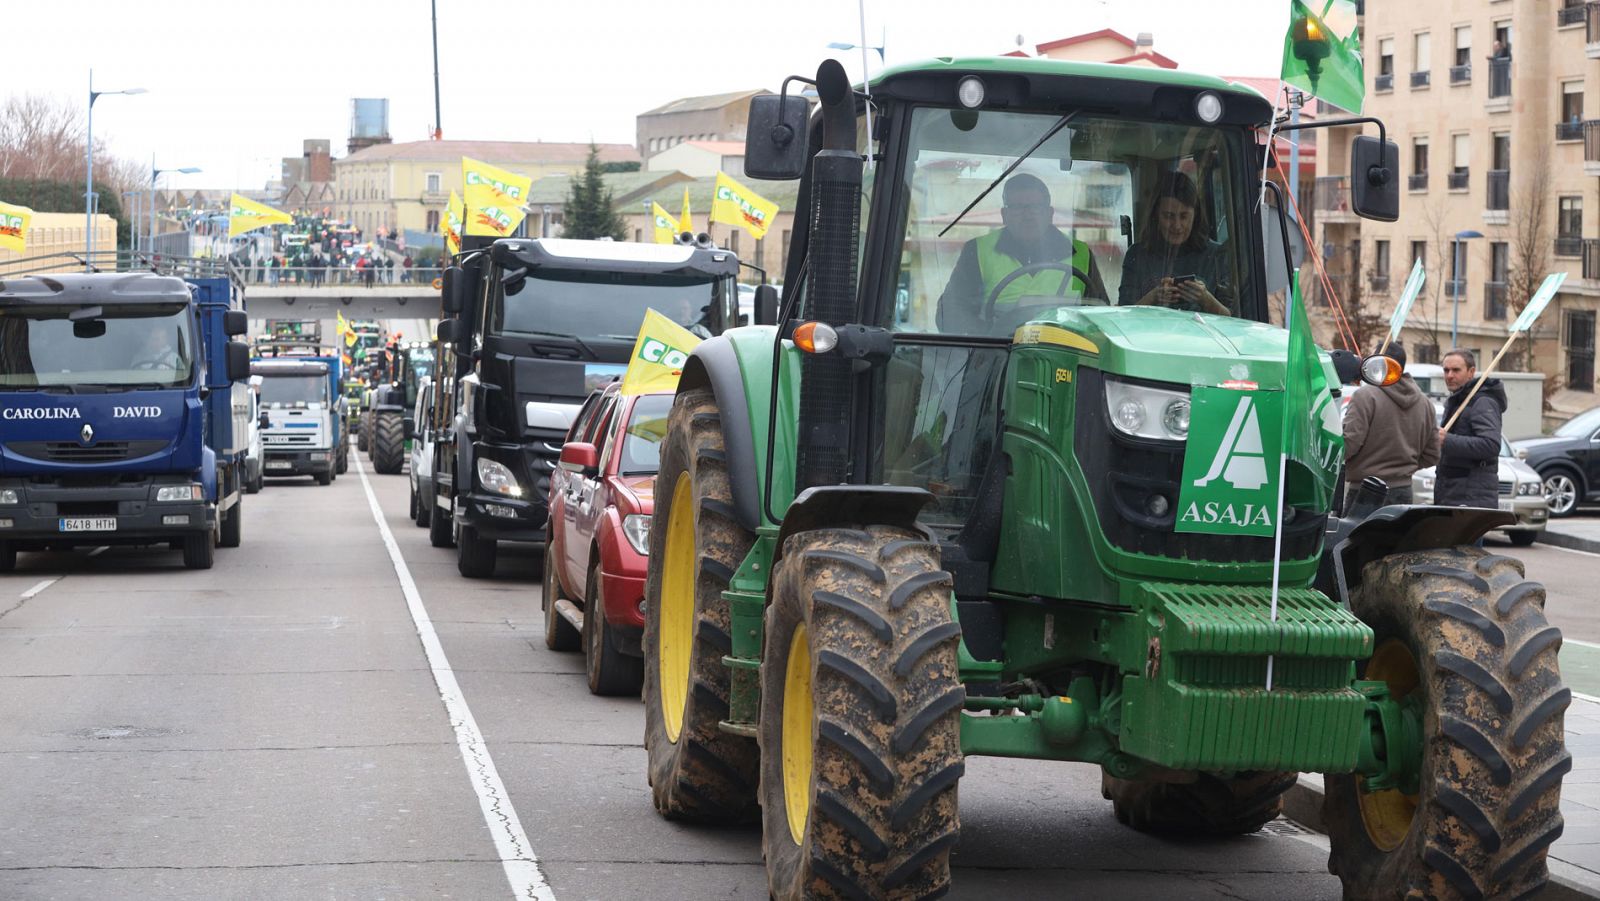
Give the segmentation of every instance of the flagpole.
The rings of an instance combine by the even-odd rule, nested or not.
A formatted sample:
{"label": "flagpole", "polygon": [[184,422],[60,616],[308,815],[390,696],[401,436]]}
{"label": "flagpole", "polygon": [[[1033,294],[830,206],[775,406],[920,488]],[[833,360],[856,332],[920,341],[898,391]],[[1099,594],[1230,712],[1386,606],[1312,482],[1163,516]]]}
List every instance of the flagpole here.
{"label": "flagpole", "polygon": [[[1280,448],[1280,461],[1278,471],[1277,508],[1277,523],[1274,534],[1273,564],[1270,601],[1270,622],[1277,623],[1278,611],[1284,519],[1285,482],[1287,451]],[[1274,656],[1269,654],[1267,659],[1266,680],[1266,691],[1272,691],[1274,670]]]}

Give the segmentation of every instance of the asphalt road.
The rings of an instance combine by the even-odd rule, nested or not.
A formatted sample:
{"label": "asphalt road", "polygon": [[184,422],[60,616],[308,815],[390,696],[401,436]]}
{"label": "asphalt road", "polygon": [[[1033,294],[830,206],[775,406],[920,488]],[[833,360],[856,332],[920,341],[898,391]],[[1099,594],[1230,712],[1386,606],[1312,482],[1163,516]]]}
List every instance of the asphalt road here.
{"label": "asphalt road", "polygon": [[[355,469],[325,489],[307,480],[270,483],[265,493],[247,498],[244,547],[220,551],[213,571],[186,572],[177,553],[147,549],[25,555],[0,586],[0,898],[510,898],[515,881],[542,897],[563,899],[754,899],[766,897],[758,834],[751,829],[700,829],[668,823],[653,813],[645,780],[639,703],[588,695],[578,656],[544,648],[537,573],[530,549],[508,548],[496,579],[473,583],[457,576],[452,552],[434,549],[407,518],[404,477],[367,475],[404,567],[395,567]],[[1174,842],[1140,835],[1116,824],[1091,767],[977,758],[969,761],[961,795],[963,825],[954,898],[1335,899],[1340,887],[1325,871],[1325,845],[1281,821],[1259,835],[1226,841]],[[1547,608],[1572,638],[1600,638],[1600,618],[1591,611],[1593,559],[1552,549],[1514,550],[1553,591]]]}

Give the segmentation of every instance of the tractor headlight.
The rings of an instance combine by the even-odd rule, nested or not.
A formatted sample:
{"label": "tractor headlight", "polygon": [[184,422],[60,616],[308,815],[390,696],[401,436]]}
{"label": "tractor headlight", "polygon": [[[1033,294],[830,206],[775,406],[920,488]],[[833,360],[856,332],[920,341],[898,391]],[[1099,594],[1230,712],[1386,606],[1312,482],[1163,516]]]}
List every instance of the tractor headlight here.
{"label": "tractor headlight", "polygon": [[487,491],[509,497],[521,497],[522,491],[515,477],[508,467],[496,461],[480,457],[476,462],[476,472],[480,485]]}
{"label": "tractor headlight", "polygon": [[649,531],[652,517],[648,514],[632,514],[624,517],[622,521],[622,530],[629,543],[638,554],[648,556]]}
{"label": "tractor headlight", "polygon": [[1188,391],[1161,388],[1121,381],[1108,376],[1105,381],[1108,412],[1114,428],[1127,435],[1155,440],[1182,441],[1187,439],[1190,420],[1190,396]]}

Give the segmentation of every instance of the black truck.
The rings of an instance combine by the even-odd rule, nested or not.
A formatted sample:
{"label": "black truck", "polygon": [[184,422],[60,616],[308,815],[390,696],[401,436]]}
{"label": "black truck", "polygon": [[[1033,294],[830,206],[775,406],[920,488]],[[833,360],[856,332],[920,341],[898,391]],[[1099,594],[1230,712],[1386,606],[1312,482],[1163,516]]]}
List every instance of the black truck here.
{"label": "black truck", "polygon": [[443,277],[444,320],[440,323],[435,402],[429,421],[416,427],[434,429],[434,474],[430,516],[430,539],[436,547],[456,546],[458,567],[463,576],[481,578],[494,573],[498,541],[545,543],[549,489],[565,435],[586,395],[624,373],[647,309],[653,308],[700,335],[711,336],[739,324],[736,282],[740,264],[733,252],[705,245],[666,245],[566,239],[470,239]]}

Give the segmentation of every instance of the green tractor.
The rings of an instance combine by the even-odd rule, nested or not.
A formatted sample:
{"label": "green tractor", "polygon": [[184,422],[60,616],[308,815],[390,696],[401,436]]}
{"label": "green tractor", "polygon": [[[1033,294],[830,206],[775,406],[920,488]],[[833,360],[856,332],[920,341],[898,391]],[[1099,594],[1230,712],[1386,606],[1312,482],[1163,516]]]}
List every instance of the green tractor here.
{"label": "green tractor", "polygon": [[[1507,516],[1496,511],[1384,505],[1382,483],[1366,485],[1351,517],[1334,513],[1340,458],[1337,417],[1318,419],[1318,453],[1278,462],[1290,404],[1289,331],[1275,326],[1267,241],[1282,242],[1287,219],[1262,171],[1273,107],[1249,89],[1182,72],[1035,59],[947,59],[887,70],[863,94],[833,61],[817,71],[818,111],[788,92],[752,100],[745,167],[751,177],[801,179],[779,327],[738,328],[698,346],[684,368],[661,452],[646,594],[646,745],[654,805],[665,817],[713,824],[758,819],[773,898],[932,898],[948,890],[965,755],[1096,762],[1116,819],[1137,830],[1218,835],[1252,833],[1274,818],[1297,772],[1324,772],[1331,868],[1351,899],[1527,897],[1547,882],[1546,851],[1561,831],[1560,782],[1572,763],[1564,747],[1559,637],[1519,562],[1474,546]],[[1381,135],[1352,143],[1352,208],[1375,219],[1397,217],[1396,147]],[[1328,357],[1308,349],[1331,386]],[[1338,406],[1322,388],[1318,416]]]}
{"label": "green tractor", "polygon": [[401,472],[406,459],[406,452],[414,431],[414,410],[421,380],[432,375],[435,352],[432,344],[417,342],[404,343],[394,342],[388,347],[375,352],[380,360],[370,395],[370,404],[366,419],[369,454],[377,473],[392,474]]}

